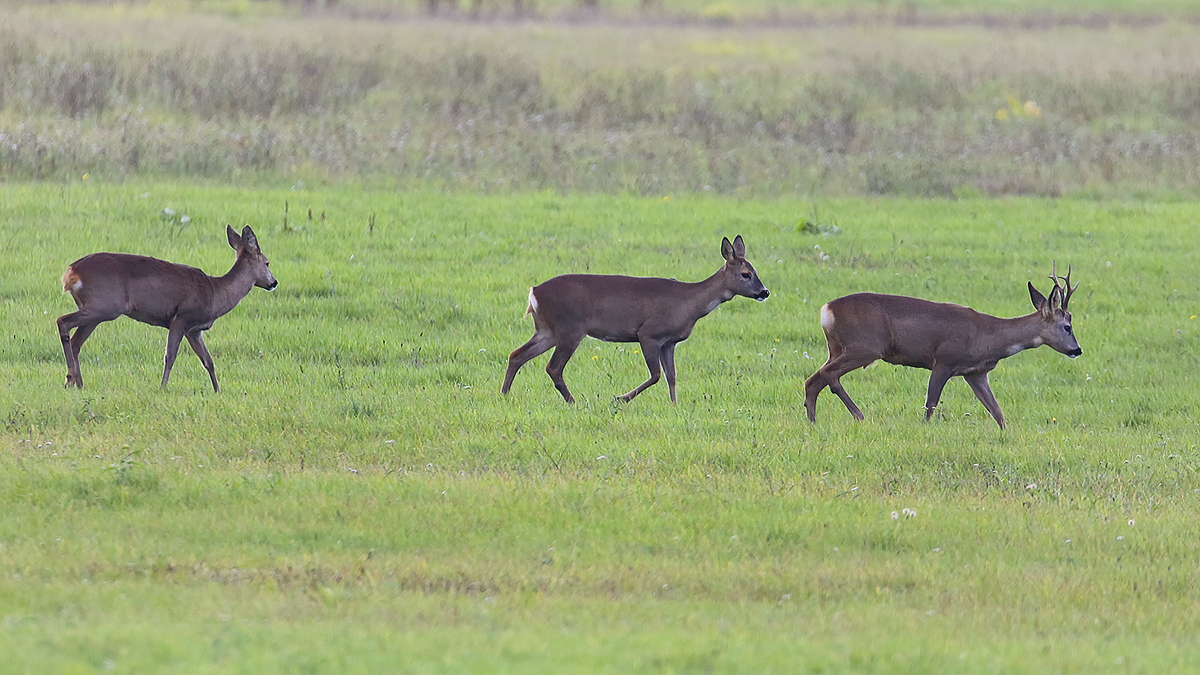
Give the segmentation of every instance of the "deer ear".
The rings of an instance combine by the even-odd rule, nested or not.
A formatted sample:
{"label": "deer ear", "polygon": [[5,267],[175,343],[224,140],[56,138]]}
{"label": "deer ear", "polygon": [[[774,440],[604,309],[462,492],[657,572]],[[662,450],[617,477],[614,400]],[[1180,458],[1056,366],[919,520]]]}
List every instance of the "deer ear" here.
{"label": "deer ear", "polygon": [[734,256],[740,260],[745,260],[745,245],[741,236],[742,235],[737,235],[732,244]]}
{"label": "deer ear", "polygon": [[1028,287],[1032,303],[1036,311],[1044,311],[1047,305],[1047,299],[1033,286],[1031,282],[1028,282]]}
{"label": "deer ear", "polygon": [[734,248],[727,237],[723,237],[721,248],[722,255],[725,260],[732,262],[734,259]]}
{"label": "deer ear", "polygon": [[229,244],[235,251],[239,251],[244,246],[242,239],[231,226],[227,225],[227,236]]}
{"label": "deer ear", "polygon": [[1057,284],[1053,290],[1051,291],[1047,302],[1050,312],[1060,311],[1062,309],[1063,293],[1062,289]]}
{"label": "deer ear", "polygon": [[241,237],[247,249],[254,251],[259,251],[259,246],[256,237],[249,226],[244,226]]}

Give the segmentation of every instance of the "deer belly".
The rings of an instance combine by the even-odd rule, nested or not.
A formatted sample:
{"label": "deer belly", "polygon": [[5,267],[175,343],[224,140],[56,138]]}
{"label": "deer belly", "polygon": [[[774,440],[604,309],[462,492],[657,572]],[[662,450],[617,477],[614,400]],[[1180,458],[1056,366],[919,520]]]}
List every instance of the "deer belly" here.
{"label": "deer belly", "polygon": [[916,368],[931,369],[931,366],[925,358],[899,353],[890,353],[882,355],[881,359],[890,364]]}
{"label": "deer belly", "polygon": [[147,308],[133,307],[126,312],[125,315],[137,321],[151,325],[167,328],[170,324],[171,316],[164,316],[164,313]]}
{"label": "deer belly", "polygon": [[640,340],[635,333],[623,332],[590,332],[589,335],[594,338],[608,342],[636,342]]}

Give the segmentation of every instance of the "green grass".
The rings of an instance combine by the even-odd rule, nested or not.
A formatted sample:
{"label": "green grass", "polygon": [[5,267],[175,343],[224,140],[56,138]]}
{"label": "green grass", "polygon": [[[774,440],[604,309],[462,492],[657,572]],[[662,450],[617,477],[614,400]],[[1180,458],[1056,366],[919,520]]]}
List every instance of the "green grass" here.
{"label": "green grass", "polygon": [[[5,184],[0,191],[0,448],[0,657],[16,672],[379,672],[669,672],[813,670],[827,672],[1177,672],[1197,668],[1196,490],[1200,488],[1194,374],[1200,355],[1194,202],[849,199],[752,201],[676,194],[667,199],[542,193],[502,196],[330,188],[248,189],[164,182],[107,183]],[[819,304],[846,292],[876,290],[963,303],[1002,317],[1030,312],[1026,280],[1046,288],[1051,259],[1082,283],[1071,307],[1084,356],[1074,361],[1042,348],[1003,361],[991,381],[1011,428],[1000,432],[959,379],[948,385],[938,419],[921,422],[926,372],[879,365],[844,378],[868,418],[859,424],[826,392],[814,426],[802,419],[802,384],[826,357],[817,317]],[[741,234],[771,296],[764,304],[736,298],[705,318],[678,351],[679,405],[672,408],[662,383],[626,405],[611,400],[646,377],[636,346],[585,341],[565,373],[579,404],[566,407],[536,360],[523,369],[507,399],[497,394],[507,355],[533,332],[524,310],[528,287],[557,273],[600,272],[702,279],[718,267],[720,237]],[[95,250],[140,252],[222,273],[233,260],[222,232],[226,223],[253,226],[281,284],[273,294],[255,290],[206,336],[223,388],[215,395],[194,354],[182,352],[166,391],[158,388],[165,331],[124,320],[100,326],[81,354],[86,390],[62,390],[64,362],[52,321],[74,307],[57,281],[68,262]],[[805,222],[839,226],[838,235],[807,234]]]}
{"label": "green grass", "polygon": [[[1200,491],[1194,375],[1199,360],[1196,31],[1185,3],[961,3],[662,2],[644,13],[633,0],[601,1],[599,21],[582,20],[575,2],[536,2],[537,21],[411,20],[425,3],[346,1],[301,5],[233,2],[5,6],[0,16],[0,475],[0,662],[6,672],[1117,672],[1181,672],[1199,669],[1195,510]],[[868,419],[856,424],[833,395],[821,396],[816,426],[803,421],[802,383],[826,358],[817,308],[838,295],[867,289],[958,302],[1004,317],[1030,312],[1026,280],[1045,288],[1052,260],[1082,283],[1071,307],[1084,356],[1072,361],[1044,348],[1006,359],[990,378],[1010,428],[1000,432],[959,379],[949,383],[934,421],[922,423],[927,372],[879,365],[844,378]],[[507,399],[497,394],[508,352],[528,339],[527,287],[562,272],[601,272],[703,279],[718,267],[720,237],[741,234],[772,298],[723,304],[678,348],[679,406],[660,383],[627,405],[612,400],[646,377],[636,346],[585,341],[565,373],[579,404],[566,407],[536,360],[523,369]],[[166,331],[124,320],[102,325],[83,350],[84,391],[61,389],[65,367],[53,320],[74,307],[58,284],[66,264],[93,250],[139,252],[223,273],[232,262],[223,228],[253,225],[281,283],[274,294],[255,290],[206,337],[222,383],[220,395],[185,346],[166,390],[158,389]],[[503,18],[511,3],[484,2],[485,15]]]}

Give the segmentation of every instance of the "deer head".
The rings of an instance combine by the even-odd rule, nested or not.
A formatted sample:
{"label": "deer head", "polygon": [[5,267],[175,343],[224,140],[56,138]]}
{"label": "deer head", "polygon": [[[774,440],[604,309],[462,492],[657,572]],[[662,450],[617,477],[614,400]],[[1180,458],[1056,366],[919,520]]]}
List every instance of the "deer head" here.
{"label": "deer head", "polygon": [[746,259],[745,245],[741,235],[737,235],[732,243],[725,237],[722,241],[722,254],[726,261],[723,271],[726,281],[726,286],[733,294],[751,298],[761,301],[765,300],[770,294],[760,280],[755,269]]}
{"label": "deer head", "polygon": [[[1050,278],[1054,284],[1048,298],[1040,293],[1030,282],[1028,286],[1032,303],[1043,321],[1044,327],[1040,336],[1043,343],[1072,358],[1080,356],[1082,351],[1072,330],[1071,315],[1067,308],[1071,297],[1078,284],[1072,287],[1069,279],[1071,272],[1070,266],[1066,277],[1061,277],[1056,274],[1056,266],[1054,264]],[[1059,285],[1060,279],[1064,285]]]}
{"label": "deer head", "polygon": [[270,271],[269,266],[269,261],[261,250],[255,235],[249,226],[244,227],[240,236],[232,227],[227,225],[227,236],[230,246],[237,252],[238,260],[249,266],[252,272],[255,286],[271,291],[277,287],[278,283]]}

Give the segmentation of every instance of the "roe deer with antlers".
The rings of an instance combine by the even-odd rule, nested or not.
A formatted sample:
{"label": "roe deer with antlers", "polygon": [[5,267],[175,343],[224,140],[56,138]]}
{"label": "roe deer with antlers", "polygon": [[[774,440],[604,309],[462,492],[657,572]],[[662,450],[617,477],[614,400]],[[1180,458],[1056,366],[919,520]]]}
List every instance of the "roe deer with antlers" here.
{"label": "roe deer with antlers", "polygon": [[829,302],[821,308],[821,322],[830,352],[828,361],[805,383],[805,406],[810,423],[815,421],[817,395],[828,385],[857,420],[865,419],[840,382],[842,375],[881,359],[889,363],[932,370],[924,412],[927,421],[938,404],[944,386],[951,377],[962,376],[1002,430],[1005,426],[1004,417],[988,383],[988,374],[1001,360],[1026,349],[1047,345],[1074,359],[1082,353],[1072,329],[1068,303],[1076,287],[1070,285],[1070,268],[1065,278],[1052,271],[1054,286],[1047,299],[1029,283],[1028,288],[1035,313],[1015,318],[997,318],[960,305],[934,302],[910,297],[864,293],[853,294]]}
{"label": "roe deer with antlers", "polygon": [[726,262],[714,275],[701,282],[689,283],[663,278],[576,274],[556,277],[530,289],[527,313],[534,315],[535,333],[529,341],[511,353],[501,393],[507,394],[519,369],[530,360],[555,347],[546,369],[555,386],[568,404],[575,401],[562,378],[565,366],[585,335],[612,342],[638,342],[650,373],[649,379],[619,398],[627,402],[660,379],[660,371],[665,372],[672,404],[676,402],[674,351],[676,344],[688,338],[696,322],[720,305],[738,295],[763,301],[770,294],[745,256],[745,246],[740,235],[732,242],[723,237],[721,250]]}
{"label": "roe deer with antlers", "polygon": [[124,315],[141,322],[169,329],[161,387],[166,387],[182,338],[186,338],[208,372],[215,392],[219,390],[214,364],[202,338],[202,331],[209,329],[215,320],[232,310],[255,286],[272,290],[278,285],[250,227],[245,227],[240,235],[227,225],[227,238],[237,257],[232,269],[222,277],[211,277],[196,268],[138,255],[100,252],[88,255],[70,264],[62,278],[64,292],[70,292],[79,310],[59,317],[57,324],[67,363],[66,386],[84,387],[78,358],[82,345],[99,324]]}

